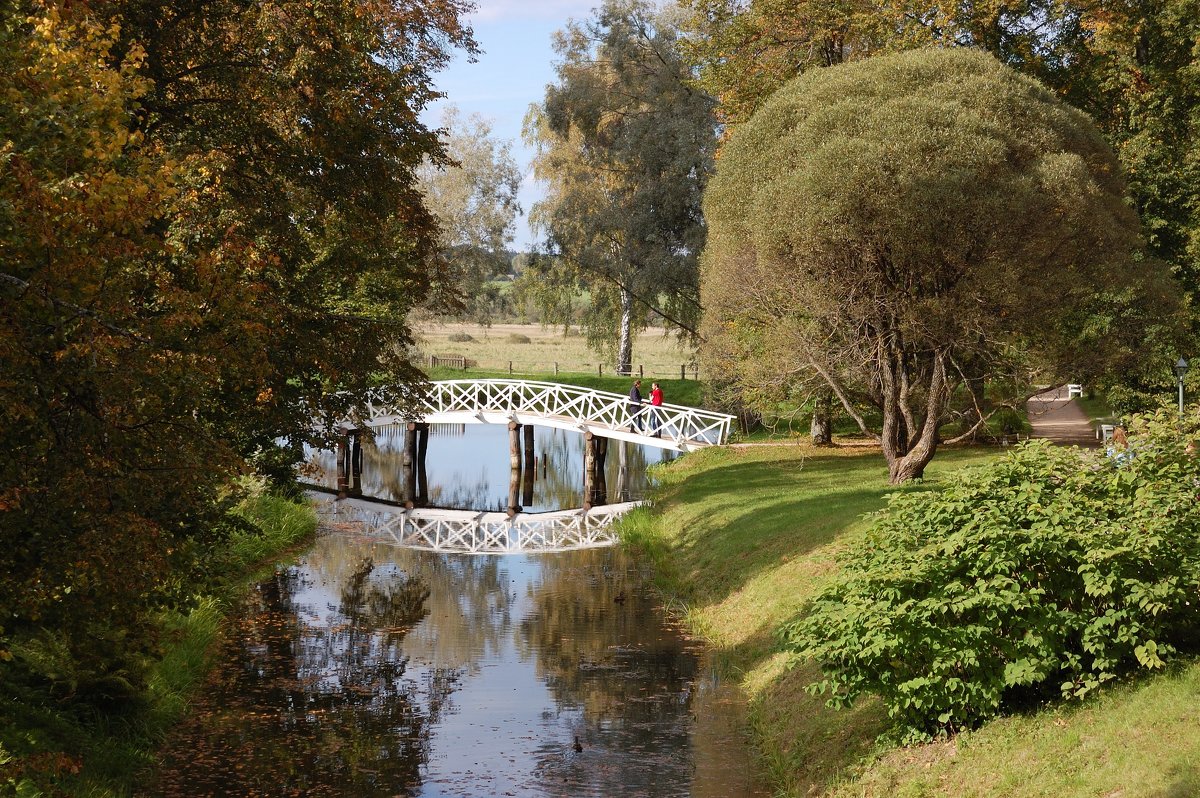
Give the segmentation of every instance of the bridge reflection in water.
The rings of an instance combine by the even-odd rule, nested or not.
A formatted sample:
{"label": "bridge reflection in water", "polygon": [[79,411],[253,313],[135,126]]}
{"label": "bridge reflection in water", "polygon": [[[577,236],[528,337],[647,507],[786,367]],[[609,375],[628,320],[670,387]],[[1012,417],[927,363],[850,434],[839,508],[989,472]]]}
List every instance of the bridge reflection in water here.
{"label": "bridge reflection in water", "polygon": [[387,536],[403,547],[433,551],[478,554],[499,554],[533,552],[557,552],[614,545],[618,541],[612,529],[612,521],[641,502],[626,502],[585,509],[538,513],[520,513],[480,512],[431,508],[406,509],[378,502],[351,498],[339,499],[330,494],[321,494],[314,491],[309,495],[318,501],[318,511],[325,520],[359,525],[373,535]]}

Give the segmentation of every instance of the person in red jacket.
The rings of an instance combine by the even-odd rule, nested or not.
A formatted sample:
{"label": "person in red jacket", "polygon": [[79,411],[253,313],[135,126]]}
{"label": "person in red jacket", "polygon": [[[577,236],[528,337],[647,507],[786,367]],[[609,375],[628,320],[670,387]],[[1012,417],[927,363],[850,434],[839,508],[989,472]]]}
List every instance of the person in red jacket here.
{"label": "person in red jacket", "polygon": [[657,382],[653,382],[650,394],[651,405],[649,421],[652,437],[661,437],[661,411],[656,409],[660,407],[663,403],[663,391]]}

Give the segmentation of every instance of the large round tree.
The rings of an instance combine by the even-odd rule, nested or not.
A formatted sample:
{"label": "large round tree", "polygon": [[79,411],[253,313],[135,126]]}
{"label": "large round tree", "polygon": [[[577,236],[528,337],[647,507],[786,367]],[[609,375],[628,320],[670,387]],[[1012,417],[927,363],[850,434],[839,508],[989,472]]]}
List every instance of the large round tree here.
{"label": "large round tree", "polygon": [[977,424],[983,417],[985,387],[1027,381],[1031,364],[1079,373],[1095,367],[1120,320],[1170,302],[1163,267],[1138,257],[1139,224],[1127,202],[1117,160],[1087,116],[1060,101],[1039,84],[976,50],[930,48],[802,74],[780,90],[730,138],[706,195],[705,213],[711,231],[701,267],[707,363],[711,372],[753,400],[773,398],[781,390],[832,391],[849,415],[882,445],[893,483],[919,477],[936,450],[939,431],[955,407]]}

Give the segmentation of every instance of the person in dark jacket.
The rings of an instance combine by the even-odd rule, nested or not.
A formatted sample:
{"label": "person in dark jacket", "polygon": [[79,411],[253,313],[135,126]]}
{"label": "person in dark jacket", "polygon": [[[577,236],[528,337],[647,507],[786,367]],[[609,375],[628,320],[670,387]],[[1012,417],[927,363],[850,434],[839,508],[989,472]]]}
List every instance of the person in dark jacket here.
{"label": "person in dark jacket", "polygon": [[629,412],[631,424],[631,429],[636,432],[642,432],[642,421],[641,417],[642,407],[642,397],[640,391],[641,380],[635,380],[629,394]]}

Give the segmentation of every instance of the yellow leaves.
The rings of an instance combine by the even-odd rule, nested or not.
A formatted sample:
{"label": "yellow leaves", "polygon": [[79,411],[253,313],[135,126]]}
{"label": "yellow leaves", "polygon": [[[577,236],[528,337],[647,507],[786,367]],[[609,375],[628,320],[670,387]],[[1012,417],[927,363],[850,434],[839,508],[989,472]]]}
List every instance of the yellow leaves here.
{"label": "yellow leaves", "polygon": [[271,403],[274,397],[273,390],[270,388],[265,388],[258,393],[255,400],[257,405],[267,405]]}

